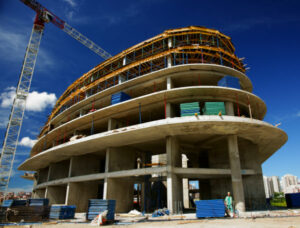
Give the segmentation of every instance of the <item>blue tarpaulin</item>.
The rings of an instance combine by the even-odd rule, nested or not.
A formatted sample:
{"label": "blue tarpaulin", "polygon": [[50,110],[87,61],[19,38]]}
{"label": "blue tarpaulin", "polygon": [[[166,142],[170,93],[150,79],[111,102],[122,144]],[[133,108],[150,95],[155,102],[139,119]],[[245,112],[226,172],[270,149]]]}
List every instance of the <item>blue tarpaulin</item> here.
{"label": "blue tarpaulin", "polygon": [[216,199],[214,200],[203,200],[195,201],[196,207],[196,216],[197,218],[216,217],[224,217],[225,215],[225,207],[223,199]]}

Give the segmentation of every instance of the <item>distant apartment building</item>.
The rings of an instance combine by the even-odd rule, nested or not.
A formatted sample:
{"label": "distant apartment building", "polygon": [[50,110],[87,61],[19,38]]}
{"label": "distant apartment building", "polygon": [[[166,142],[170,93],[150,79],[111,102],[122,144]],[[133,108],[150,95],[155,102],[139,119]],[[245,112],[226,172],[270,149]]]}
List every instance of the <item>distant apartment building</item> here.
{"label": "distant apartment building", "polygon": [[295,193],[300,192],[300,185],[298,183],[298,177],[290,174],[285,174],[281,179],[281,183],[282,189],[284,193]]}
{"label": "distant apartment building", "polygon": [[265,191],[266,197],[267,198],[271,198],[274,194],[275,192],[279,192],[281,191],[279,178],[278,176],[274,176],[268,177],[264,176],[263,178]]}

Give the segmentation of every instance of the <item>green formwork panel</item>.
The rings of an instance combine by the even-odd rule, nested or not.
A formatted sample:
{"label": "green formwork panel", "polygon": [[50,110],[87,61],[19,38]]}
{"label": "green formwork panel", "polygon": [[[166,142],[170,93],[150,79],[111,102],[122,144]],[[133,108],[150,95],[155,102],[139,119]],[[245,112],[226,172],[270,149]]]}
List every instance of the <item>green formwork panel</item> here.
{"label": "green formwork panel", "polygon": [[189,113],[181,114],[181,117],[188,116],[194,116],[195,114],[196,113],[199,115],[200,115],[200,112],[195,112],[195,113]]}
{"label": "green formwork panel", "polygon": [[190,103],[184,103],[180,104],[180,108],[182,109],[191,108],[195,108],[199,107],[199,103],[197,102],[194,102]]}
{"label": "green formwork panel", "polygon": [[226,115],[225,105],[224,102],[205,102],[205,104],[203,110],[203,114],[206,115],[218,115],[221,111],[222,115]]}

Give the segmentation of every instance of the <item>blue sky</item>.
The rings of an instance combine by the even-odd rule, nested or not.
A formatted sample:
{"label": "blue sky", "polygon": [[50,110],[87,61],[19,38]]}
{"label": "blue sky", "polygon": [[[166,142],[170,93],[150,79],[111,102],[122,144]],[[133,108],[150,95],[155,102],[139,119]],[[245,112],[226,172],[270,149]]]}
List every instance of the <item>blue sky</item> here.
{"label": "blue sky", "polygon": [[[287,132],[289,139],[285,145],[263,164],[264,175],[276,175],[280,176],[289,173],[300,176],[299,162],[300,158],[299,151],[300,139],[299,135],[300,117],[300,78],[298,68],[300,64],[300,18],[299,14],[300,2],[296,0],[273,1],[224,1],[218,0],[212,1],[180,0],[112,0],[108,1],[86,0],[40,0],[40,3],[91,39],[113,55],[133,45],[158,34],[167,29],[195,25],[199,25],[217,29],[231,37],[239,57],[246,57],[245,61],[251,68],[247,75],[252,80],[254,87],[254,93],[259,96],[266,102],[268,109],[265,121],[273,124],[281,122],[281,128]],[[42,41],[31,88],[32,94],[27,108],[20,138],[23,140],[17,151],[15,168],[29,155],[30,147],[51,110],[53,103],[73,81],[102,61],[102,59],[53,25],[47,23]],[[0,92],[0,140],[3,141],[10,108],[10,99],[13,89],[17,84],[24,55],[31,31],[35,13],[18,0],[0,1],[0,65],[1,69]],[[19,177],[23,172],[15,170],[10,186],[12,190],[31,189],[32,183]],[[43,107],[37,106],[43,103]]]}

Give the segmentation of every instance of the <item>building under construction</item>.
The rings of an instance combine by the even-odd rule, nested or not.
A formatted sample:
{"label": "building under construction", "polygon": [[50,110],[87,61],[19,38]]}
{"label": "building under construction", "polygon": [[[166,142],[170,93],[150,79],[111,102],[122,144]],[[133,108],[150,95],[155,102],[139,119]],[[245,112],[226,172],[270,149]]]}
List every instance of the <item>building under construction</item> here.
{"label": "building under construction", "polygon": [[[127,212],[134,208],[144,211],[152,211],[158,208],[166,207],[174,213],[193,206],[193,196],[197,195],[198,199],[213,199],[224,198],[228,192],[232,192],[236,208],[240,211],[262,208],[265,204],[265,196],[261,165],[286,142],[287,136],[284,131],[263,121],[266,110],[266,106],[262,99],[252,93],[252,83],[245,74],[245,64],[235,54],[235,49],[230,38],[216,30],[194,26],[169,30],[121,52],[92,69],[70,85],[57,102],[28,158],[18,169],[37,172],[34,190],[34,198],[49,198],[51,204],[77,205],[77,212],[87,211],[89,198],[116,199],[116,212]],[[193,190],[188,187],[192,180],[195,184]]]}

